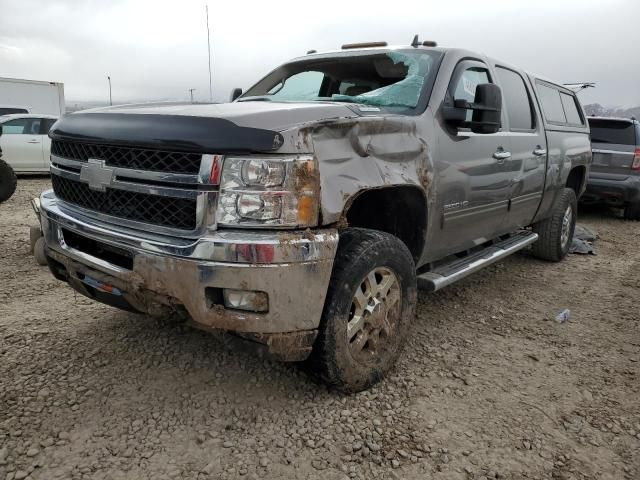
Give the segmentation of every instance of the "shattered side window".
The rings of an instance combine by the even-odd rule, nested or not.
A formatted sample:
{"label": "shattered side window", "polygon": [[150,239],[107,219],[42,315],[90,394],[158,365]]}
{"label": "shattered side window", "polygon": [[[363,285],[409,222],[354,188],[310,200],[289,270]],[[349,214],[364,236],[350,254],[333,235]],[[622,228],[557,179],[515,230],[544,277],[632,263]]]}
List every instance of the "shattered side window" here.
{"label": "shattered side window", "polygon": [[356,95],[335,94],[331,96],[331,100],[351,102],[377,106],[395,106],[415,108],[418,104],[425,79],[429,72],[434,59],[430,56],[422,55],[412,55],[399,52],[390,52],[385,55],[390,59],[394,66],[406,66],[406,76],[394,83],[363,93]]}

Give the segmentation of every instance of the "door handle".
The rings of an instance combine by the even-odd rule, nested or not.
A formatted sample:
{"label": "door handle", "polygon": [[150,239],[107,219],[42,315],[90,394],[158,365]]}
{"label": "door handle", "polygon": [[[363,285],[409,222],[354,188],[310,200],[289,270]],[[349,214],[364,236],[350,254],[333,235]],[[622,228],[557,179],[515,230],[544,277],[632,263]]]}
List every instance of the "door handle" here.
{"label": "door handle", "polygon": [[505,160],[511,157],[511,152],[505,151],[502,149],[498,149],[495,153],[494,151],[493,158],[495,159],[500,163],[504,163]]}
{"label": "door handle", "polygon": [[38,140],[30,140],[26,143],[33,144],[38,144],[41,142]]}
{"label": "door handle", "polygon": [[546,155],[547,151],[547,150],[538,145],[533,151],[533,155],[537,156],[541,156]]}

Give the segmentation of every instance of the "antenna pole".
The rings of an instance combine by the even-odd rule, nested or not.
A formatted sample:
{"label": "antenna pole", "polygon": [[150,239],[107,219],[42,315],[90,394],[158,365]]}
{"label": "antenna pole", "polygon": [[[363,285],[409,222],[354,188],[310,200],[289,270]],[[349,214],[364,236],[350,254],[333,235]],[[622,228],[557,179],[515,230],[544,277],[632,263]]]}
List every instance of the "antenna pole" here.
{"label": "antenna pole", "polygon": [[110,105],[113,105],[112,100],[112,94],[111,79],[109,75],[108,77],[109,89],[109,93]]}
{"label": "antenna pole", "polygon": [[193,98],[193,93],[195,89],[196,88],[190,88],[192,89],[188,89],[188,90],[190,94],[190,100],[192,104],[194,103]]}
{"label": "antenna pole", "polygon": [[208,9],[208,5],[205,5],[206,17],[207,32],[208,50],[208,59],[209,79],[209,83],[210,99],[211,103],[213,101],[212,96],[212,81],[211,60],[211,56],[210,35],[209,24]]}

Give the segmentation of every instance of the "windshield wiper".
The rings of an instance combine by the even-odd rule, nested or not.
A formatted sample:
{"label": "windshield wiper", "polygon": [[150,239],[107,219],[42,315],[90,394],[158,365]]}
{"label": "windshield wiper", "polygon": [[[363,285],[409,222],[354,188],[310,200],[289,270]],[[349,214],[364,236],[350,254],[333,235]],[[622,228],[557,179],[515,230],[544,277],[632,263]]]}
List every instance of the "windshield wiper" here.
{"label": "windshield wiper", "polygon": [[248,97],[244,97],[240,98],[237,100],[238,102],[251,101],[272,101],[270,97],[264,96],[250,96]]}
{"label": "windshield wiper", "polygon": [[342,103],[360,103],[353,99],[339,98],[329,98],[328,101]]}

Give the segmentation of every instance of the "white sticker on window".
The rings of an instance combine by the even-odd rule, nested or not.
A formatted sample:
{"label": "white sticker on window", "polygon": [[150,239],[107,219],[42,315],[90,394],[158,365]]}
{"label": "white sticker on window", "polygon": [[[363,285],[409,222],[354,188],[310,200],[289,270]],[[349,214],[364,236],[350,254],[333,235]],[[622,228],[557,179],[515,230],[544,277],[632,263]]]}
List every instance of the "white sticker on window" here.
{"label": "white sticker on window", "polygon": [[471,96],[475,98],[476,87],[476,83],[472,81],[472,80],[465,77],[463,77],[463,87],[464,91],[471,95]]}

